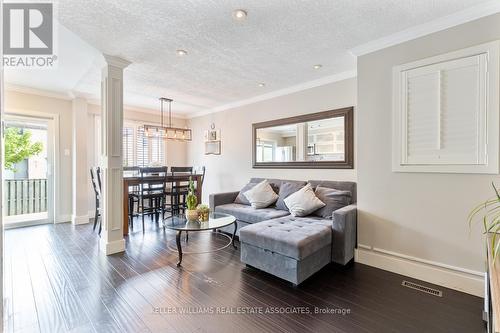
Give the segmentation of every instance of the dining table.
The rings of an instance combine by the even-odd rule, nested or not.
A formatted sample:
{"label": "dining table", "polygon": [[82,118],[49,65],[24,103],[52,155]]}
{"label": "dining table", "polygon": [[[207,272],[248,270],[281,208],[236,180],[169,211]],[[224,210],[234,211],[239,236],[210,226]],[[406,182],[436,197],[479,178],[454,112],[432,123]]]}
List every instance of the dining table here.
{"label": "dining table", "polygon": [[196,185],[196,195],[198,203],[201,203],[202,197],[202,180],[203,174],[195,173],[187,173],[182,173],[168,174],[165,176],[146,176],[142,177],[139,175],[124,175],[123,180],[123,235],[128,235],[129,231],[129,187],[141,185],[140,184],[145,181],[151,181],[165,179],[167,183],[175,183],[175,186],[180,186],[180,184],[184,182],[188,182],[191,178]]}

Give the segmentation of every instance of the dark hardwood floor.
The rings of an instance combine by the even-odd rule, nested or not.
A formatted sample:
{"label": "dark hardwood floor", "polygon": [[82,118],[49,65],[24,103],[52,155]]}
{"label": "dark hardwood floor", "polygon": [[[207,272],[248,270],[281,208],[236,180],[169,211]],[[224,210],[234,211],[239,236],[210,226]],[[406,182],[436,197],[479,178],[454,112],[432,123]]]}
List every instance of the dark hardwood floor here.
{"label": "dark hardwood floor", "polygon": [[[143,234],[139,222],[127,239],[127,252],[106,257],[99,252],[98,236],[93,232],[90,224],[75,227],[70,224],[46,225],[5,231],[5,273],[4,332],[248,332],[464,332],[468,333],[485,332],[481,317],[482,299],[437,286],[432,286],[443,291],[443,297],[437,297],[401,287],[402,280],[415,280],[360,264],[353,264],[347,267],[329,266],[295,289],[284,281],[252,268],[248,268],[239,261],[239,251],[229,247],[219,252],[184,256],[182,269],[176,267],[177,253],[169,248],[175,248],[175,234],[158,227],[150,222]],[[219,235],[190,233],[189,246],[194,250],[219,246],[228,240]]]}

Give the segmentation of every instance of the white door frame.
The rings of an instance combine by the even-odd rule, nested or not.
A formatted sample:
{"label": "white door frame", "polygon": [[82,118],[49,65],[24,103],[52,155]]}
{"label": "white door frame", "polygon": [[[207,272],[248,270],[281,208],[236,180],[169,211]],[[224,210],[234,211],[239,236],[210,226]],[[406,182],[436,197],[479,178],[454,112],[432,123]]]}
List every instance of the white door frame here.
{"label": "white door frame", "polygon": [[[59,115],[27,110],[17,109],[11,109],[5,110],[4,115],[11,119],[21,119],[31,118],[47,120],[48,124],[48,128],[47,139],[49,143],[47,154],[48,165],[47,169],[48,187],[47,205],[48,209],[48,221],[42,223],[56,223],[59,219],[60,214],[59,209],[60,187],[58,174],[60,174],[59,163]],[[36,222],[31,224],[37,224]],[[16,226],[21,226],[20,224]]]}
{"label": "white door frame", "polygon": [[[3,123],[4,101],[4,83],[3,54],[3,38],[0,38],[0,107],[0,159],[1,165],[4,165],[3,142]],[[3,296],[3,287],[4,285],[3,281],[4,243],[3,212],[0,216],[0,224],[2,227],[0,231],[0,321],[3,331],[3,305],[4,301]],[[3,172],[0,166],[0,206],[3,206]],[[4,18],[3,17],[3,0],[0,0],[0,17]],[[0,24],[0,36],[3,36],[3,24]],[[3,207],[0,211],[3,211]]]}

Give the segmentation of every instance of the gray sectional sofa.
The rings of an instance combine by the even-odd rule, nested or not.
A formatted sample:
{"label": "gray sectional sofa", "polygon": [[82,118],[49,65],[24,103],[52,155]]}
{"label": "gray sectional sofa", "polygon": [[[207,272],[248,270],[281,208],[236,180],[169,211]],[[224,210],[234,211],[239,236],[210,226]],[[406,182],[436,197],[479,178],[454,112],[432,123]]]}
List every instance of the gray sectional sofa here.
{"label": "gray sectional sofa", "polygon": [[[354,258],[354,249],[356,245],[357,221],[356,194],[356,183],[352,182],[332,181],[316,181],[308,181],[314,188],[318,186],[351,192],[351,204],[334,211],[331,218],[324,218],[313,214],[305,217],[293,217],[287,210],[279,209],[275,206],[262,209],[255,209],[237,199],[239,192],[218,193],[210,195],[210,207],[213,211],[227,213],[235,216],[238,224],[237,234],[241,245],[241,260],[248,265],[262,270],[298,285],[330,262],[345,265]],[[268,179],[275,192],[279,193],[280,185],[287,183],[297,183],[302,186],[308,183],[290,180]],[[265,178],[252,178],[249,183],[258,183]],[[231,230],[222,230],[232,232]]]}

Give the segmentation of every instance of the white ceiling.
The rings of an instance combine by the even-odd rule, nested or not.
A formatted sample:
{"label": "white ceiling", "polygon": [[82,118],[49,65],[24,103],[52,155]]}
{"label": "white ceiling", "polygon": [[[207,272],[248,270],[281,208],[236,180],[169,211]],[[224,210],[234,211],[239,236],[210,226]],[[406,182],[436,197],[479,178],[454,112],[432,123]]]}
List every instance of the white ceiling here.
{"label": "white ceiling", "polygon": [[[58,52],[59,66],[57,70],[6,70],[6,82],[14,84],[65,93],[71,92],[99,100],[100,69],[103,65],[102,53],[123,57],[133,63],[125,70],[125,103],[131,106],[156,109],[158,105],[157,97],[163,96],[174,98],[173,111],[185,115],[216,110],[258,96],[356,69],[356,60],[350,50],[375,40],[452,15],[457,15],[477,6],[492,4],[490,0],[321,0],[312,1],[292,0],[248,0],[244,1],[214,0],[127,0],[58,0],[59,38]],[[248,19],[243,22],[235,22],[230,14],[239,7],[248,11]],[[189,55],[182,57],[176,56],[176,49],[186,49]],[[323,64],[320,70],[313,69],[313,64]],[[257,86],[264,81],[265,87]]]}

